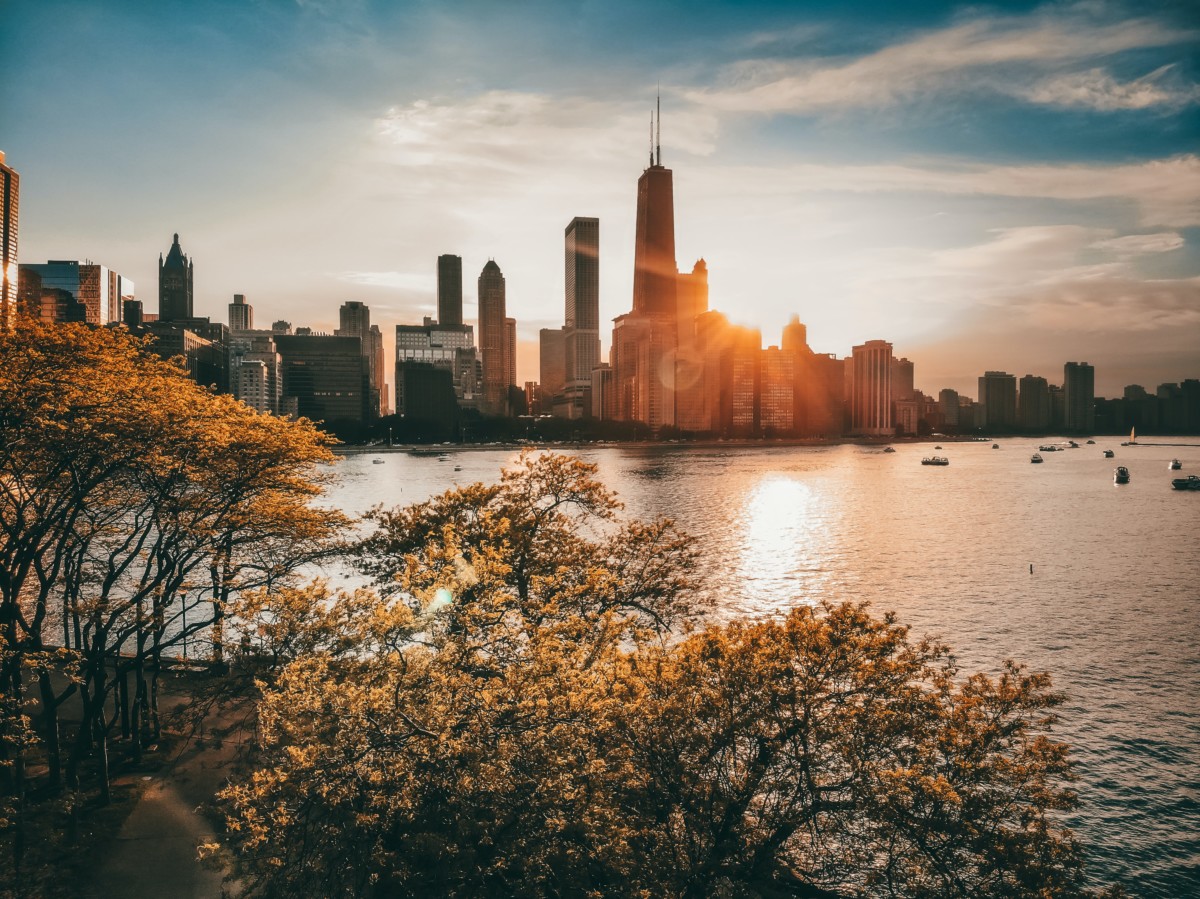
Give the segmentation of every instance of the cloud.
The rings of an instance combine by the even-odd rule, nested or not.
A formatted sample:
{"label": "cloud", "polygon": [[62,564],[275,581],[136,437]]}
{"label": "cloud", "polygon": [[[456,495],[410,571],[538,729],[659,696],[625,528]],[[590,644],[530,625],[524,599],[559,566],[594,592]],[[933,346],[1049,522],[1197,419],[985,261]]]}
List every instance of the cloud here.
{"label": "cloud", "polygon": [[1144,162],[1113,165],[1079,163],[995,166],[944,161],[925,165],[858,165],[800,164],[765,170],[730,170],[725,173],[742,193],[793,194],[829,191],[865,193],[902,191],[1072,201],[1123,200],[1139,210],[1139,220],[1143,226],[1191,227],[1200,225],[1200,156],[1183,155]]}
{"label": "cloud", "polygon": [[1193,84],[1185,85],[1164,83],[1164,77],[1176,67],[1172,64],[1164,66],[1138,79],[1127,82],[1119,82],[1101,68],[1094,68],[1087,71],[1056,76],[1016,90],[1017,95],[1037,104],[1069,108],[1074,107],[1088,108],[1098,111],[1141,110],[1159,107],[1166,109],[1181,108],[1200,101],[1200,85]]}
{"label": "cloud", "polygon": [[1090,246],[1096,249],[1107,250],[1126,258],[1142,255],[1163,253],[1179,249],[1184,246],[1185,242],[1182,236],[1175,232],[1161,232],[1152,234],[1130,235],[1097,241]]}
{"label": "cloud", "polygon": [[[1167,101],[1178,102],[1180,93],[1154,86],[1162,70],[1123,86],[1097,70],[1027,85],[1028,79],[1047,70],[1139,49],[1163,47],[1196,41],[1198,32],[1169,28],[1148,18],[1099,24],[1069,9],[1065,13],[1053,10],[1028,17],[984,17],[922,34],[858,58],[830,63],[824,59],[757,59],[734,62],[720,73],[723,86],[689,91],[689,98],[704,106],[729,112],[808,113],[886,107],[932,91],[1003,90],[1034,102],[1058,105],[1089,105],[1102,109],[1142,108]],[[995,76],[1001,71],[1016,80],[1007,85]]]}

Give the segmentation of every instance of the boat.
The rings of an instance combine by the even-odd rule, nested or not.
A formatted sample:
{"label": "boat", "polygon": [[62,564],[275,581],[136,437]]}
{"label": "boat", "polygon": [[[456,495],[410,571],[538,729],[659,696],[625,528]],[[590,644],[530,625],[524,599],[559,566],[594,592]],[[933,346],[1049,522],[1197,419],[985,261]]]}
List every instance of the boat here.
{"label": "boat", "polygon": [[1095,444],[1095,440],[1093,439],[1089,439],[1085,442],[1090,445],[1094,445]]}
{"label": "boat", "polygon": [[1034,453],[1030,458],[1030,462],[1035,464],[1040,463],[1044,461],[1042,456],[1038,453]]}
{"label": "boat", "polygon": [[1114,472],[1114,484],[1129,484],[1130,476],[1128,469],[1123,466],[1118,466]]}
{"label": "boat", "polygon": [[992,445],[992,449],[999,449],[1000,447],[998,443],[993,443]]}
{"label": "boat", "polygon": [[1172,460],[1169,466],[1169,470],[1179,470],[1182,468],[1182,464],[1180,460],[1176,458]]}
{"label": "boat", "polygon": [[940,450],[944,448],[940,445],[937,445],[933,448],[936,450]]}
{"label": "boat", "polygon": [[372,460],[373,464],[385,464],[385,460],[377,458],[376,458]]}
{"label": "boat", "polygon": [[1068,440],[1069,446],[1069,448],[1079,448],[1079,444],[1072,440]]}
{"label": "boat", "polygon": [[1039,452],[1056,452],[1062,448],[1054,444],[1048,444],[1039,446]]}
{"label": "boat", "polygon": [[1105,458],[1115,458],[1115,452],[1110,449],[1106,449],[1102,452]]}
{"label": "boat", "polygon": [[893,448],[895,447],[888,446],[882,451],[885,453],[894,453],[897,451]]}
{"label": "boat", "polygon": [[1200,476],[1194,475],[1190,475],[1182,478],[1176,478],[1172,480],[1172,487],[1177,490],[1187,490],[1200,491]]}
{"label": "boat", "polygon": [[923,465],[942,466],[946,466],[950,464],[949,459],[942,456],[923,457],[921,464]]}
{"label": "boat", "polygon": [[1129,440],[1129,444],[1132,445],[1136,443],[1136,428],[1131,426],[1131,431]]}

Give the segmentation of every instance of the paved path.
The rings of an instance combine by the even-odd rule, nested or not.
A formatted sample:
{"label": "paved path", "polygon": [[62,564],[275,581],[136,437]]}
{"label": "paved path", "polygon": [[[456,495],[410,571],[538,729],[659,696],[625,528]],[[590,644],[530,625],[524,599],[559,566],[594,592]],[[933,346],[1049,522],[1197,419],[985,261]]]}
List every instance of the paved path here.
{"label": "paved path", "polygon": [[[196,846],[213,838],[213,827],[200,809],[213,798],[229,776],[238,748],[249,737],[230,723],[238,717],[228,713],[211,716],[205,723],[207,742],[190,741],[162,770],[151,777],[144,792],[108,850],[95,878],[92,893],[104,899],[154,899],[159,896],[174,899],[221,899],[224,872],[211,870],[199,863]],[[170,709],[187,691],[174,692],[169,685],[162,705]],[[213,739],[214,726],[223,729],[223,739]]]}

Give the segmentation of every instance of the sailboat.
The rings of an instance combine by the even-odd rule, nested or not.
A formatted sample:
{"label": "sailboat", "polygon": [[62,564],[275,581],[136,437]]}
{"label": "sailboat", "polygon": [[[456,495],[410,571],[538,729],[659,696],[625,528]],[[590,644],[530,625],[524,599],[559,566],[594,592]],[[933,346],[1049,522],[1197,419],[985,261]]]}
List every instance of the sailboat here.
{"label": "sailboat", "polygon": [[1135,427],[1131,427],[1131,431],[1129,441],[1131,445],[1136,443],[1136,431]]}

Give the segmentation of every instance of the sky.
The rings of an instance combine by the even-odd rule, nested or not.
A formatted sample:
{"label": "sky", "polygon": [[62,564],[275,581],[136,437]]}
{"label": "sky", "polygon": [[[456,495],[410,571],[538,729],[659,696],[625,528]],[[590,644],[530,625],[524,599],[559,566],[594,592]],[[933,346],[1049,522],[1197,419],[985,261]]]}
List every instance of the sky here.
{"label": "sky", "polygon": [[799,315],[814,351],[846,356],[857,343],[883,338],[915,363],[915,383],[929,393],[948,386],[974,397],[983,370],[1040,375],[1060,384],[1066,360],[1093,363],[1098,395],[1200,376],[1200,9],[1194,2],[1118,3],[769,2],[282,0],[165,0],[157,3],[0,0],[0,149],[21,176],[20,260],[91,259],[134,279],[148,312],[157,309],[157,260],[176,232],[195,265],[196,313],[224,321],[233,293],[245,293],[259,325],[278,319],[333,332],[341,302],[363,300],[391,346],[395,325],[435,314],[436,256],[463,256],[465,317],[474,318],[478,271],[493,258],[507,277],[508,314],[519,321],[518,381],[537,380],[537,329],[562,325],[564,304],[563,230],[574,215],[601,218],[601,336],[607,353],[610,319],[631,309],[636,180],[647,163],[650,111],[661,94],[662,162],[674,171],[677,258],[681,271],[707,260],[712,306],[776,344],[789,317]]}

